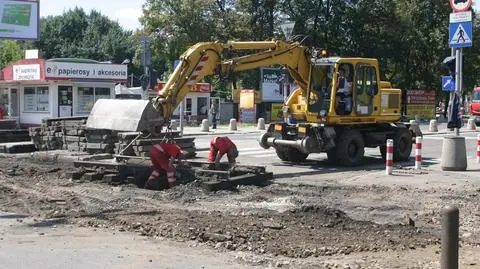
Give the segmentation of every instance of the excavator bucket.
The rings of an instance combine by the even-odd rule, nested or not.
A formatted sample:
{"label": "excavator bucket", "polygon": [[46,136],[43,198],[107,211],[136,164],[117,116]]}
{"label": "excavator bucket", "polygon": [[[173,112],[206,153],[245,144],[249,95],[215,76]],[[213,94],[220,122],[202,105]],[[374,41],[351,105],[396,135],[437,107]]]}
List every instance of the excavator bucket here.
{"label": "excavator bucket", "polygon": [[86,127],[90,129],[106,129],[125,132],[133,132],[150,131],[162,126],[164,121],[160,114],[154,108],[151,102],[147,100],[102,99],[101,99],[100,99],[94,104],[87,121]]}

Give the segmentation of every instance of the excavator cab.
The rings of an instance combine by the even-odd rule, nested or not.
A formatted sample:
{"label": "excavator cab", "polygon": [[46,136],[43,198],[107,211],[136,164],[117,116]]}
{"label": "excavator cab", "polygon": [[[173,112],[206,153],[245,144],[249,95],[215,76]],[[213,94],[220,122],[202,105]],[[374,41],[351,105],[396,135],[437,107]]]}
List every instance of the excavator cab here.
{"label": "excavator cab", "polygon": [[330,109],[330,102],[332,90],[333,83],[333,75],[335,67],[334,64],[328,64],[317,65],[313,65],[311,69],[311,76],[309,85],[308,98],[308,111],[312,113],[317,114],[322,117],[327,116]]}

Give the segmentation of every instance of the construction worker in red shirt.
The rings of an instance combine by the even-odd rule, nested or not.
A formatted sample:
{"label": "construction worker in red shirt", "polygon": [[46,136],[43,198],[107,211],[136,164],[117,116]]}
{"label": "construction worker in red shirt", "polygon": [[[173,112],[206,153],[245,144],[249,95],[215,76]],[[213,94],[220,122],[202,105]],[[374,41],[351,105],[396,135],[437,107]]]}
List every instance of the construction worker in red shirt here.
{"label": "construction worker in red shirt", "polygon": [[160,143],[162,144],[157,144],[152,147],[149,152],[150,157],[154,170],[151,174],[146,183],[145,186],[146,189],[156,189],[157,187],[156,181],[158,177],[162,171],[166,174],[169,187],[173,187],[176,181],[175,174],[175,168],[173,165],[174,160],[186,157],[185,156],[185,152],[176,144],[170,143]]}
{"label": "construction worker in red shirt", "polygon": [[208,161],[211,165],[210,166],[211,168],[214,164],[216,168],[219,166],[220,160],[223,156],[223,155],[227,154],[228,162],[229,160],[230,167],[233,167],[238,156],[238,151],[236,145],[227,137],[213,137],[210,143],[210,150],[209,154]]}

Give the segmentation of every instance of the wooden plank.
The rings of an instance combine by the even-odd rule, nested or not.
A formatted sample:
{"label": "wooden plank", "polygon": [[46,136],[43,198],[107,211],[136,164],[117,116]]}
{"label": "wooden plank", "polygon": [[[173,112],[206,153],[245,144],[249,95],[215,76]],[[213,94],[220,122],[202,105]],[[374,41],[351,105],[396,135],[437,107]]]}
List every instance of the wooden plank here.
{"label": "wooden plank", "polygon": [[103,179],[104,179],[107,184],[114,185],[118,185],[123,184],[124,179],[122,178],[120,174],[116,173],[117,174],[108,174],[104,175]]}
{"label": "wooden plank", "polygon": [[84,137],[79,136],[75,136],[65,135],[67,136],[63,136],[65,141],[68,142],[87,142],[87,139]]}
{"label": "wooden plank", "polygon": [[92,181],[98,181],[102,180],[102,179],[104,175],[105,174],[94,172],[88,172],[90,173],[85,173],[84,176],[85,180]]}
{"label": "wooden plank", "polygon": [[216,179],[229,179],[230,173],[229,171],[215,170],[195,169],[195,176],[205,178],[205,181],[208,181]]}

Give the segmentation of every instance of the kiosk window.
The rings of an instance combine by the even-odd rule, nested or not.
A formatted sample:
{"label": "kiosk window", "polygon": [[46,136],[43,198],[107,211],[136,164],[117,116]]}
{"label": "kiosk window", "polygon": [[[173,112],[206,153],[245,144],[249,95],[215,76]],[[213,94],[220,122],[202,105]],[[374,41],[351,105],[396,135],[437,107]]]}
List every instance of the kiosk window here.
{"label": "kiosk window", "polygon": [[33,87],[24,87],[24,112],[49,112],[49,91],[48,87],[37,87],[31,86]]}
{"label": "kiosk window", "polygon": [[111,89],[109,88],[103,88],[83,87],[79,87],[78,90],[78,96],[77,100],[78,112],[90,112],[93,107],[93,106],[97,100],[102,99],[110,99],[111,97],[110,93]]}

